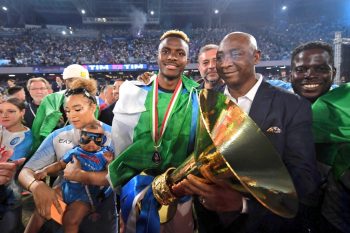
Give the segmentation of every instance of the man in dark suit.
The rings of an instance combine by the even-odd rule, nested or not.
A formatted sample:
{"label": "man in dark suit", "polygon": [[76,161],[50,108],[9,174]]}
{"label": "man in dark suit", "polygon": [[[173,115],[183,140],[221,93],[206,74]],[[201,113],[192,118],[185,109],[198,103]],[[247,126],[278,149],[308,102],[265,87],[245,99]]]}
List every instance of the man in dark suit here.
{"label": "man in dark suit", "polygon": [[293,94],[285,92],[263,81],[261,75],[255,74],[255,65],[259,63],[261,54],[257,47],[256,39],[247,33],[233,32],[224,37],[220,44],[217,55],[217,71],[226,84],[225,94],[253,119],[269,139],[279,153],[291,176],[296,188],[300,203],[297,218],[289,220],[282,218],[270,212],[252,198],[232,189],[226,185],[219,183],[209,183],[203,178],[190,175],[183,181],[171,189],[178,195],[185,194],[198,196],[201,203],[195,202],[199,225],[199,232],[308,232],[307,226],[303,222],[305,211],[319,182],[319,176],[317,172],[313,140],[311,129],[312,119],[311,110],[309,102]]}
{"label": "man in dark suit", "polygon": [[119,97],[119,89],[125,80],[121,79],[118,79],[114,82],[113,87],[113,96],[115,101],[108,106],[108,107],[101,111],[99,118],[99,120],[109,125],[112,125],[112,123],[114,115],[113,110],[117,101],[118,101]]}

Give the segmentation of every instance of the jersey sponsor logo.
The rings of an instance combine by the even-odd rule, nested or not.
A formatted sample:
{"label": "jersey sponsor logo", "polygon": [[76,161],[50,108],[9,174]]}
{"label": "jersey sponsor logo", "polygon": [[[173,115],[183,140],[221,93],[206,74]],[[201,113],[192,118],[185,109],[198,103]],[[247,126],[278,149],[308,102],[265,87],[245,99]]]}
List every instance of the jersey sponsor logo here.
{"label": "jersey sponsor logo", "polygon": [[100,162],[98,158],[96,157],[94,157],[81,153],[80,154],[81,157],[91,161],[97,164],[101,163]]}
{"label": "jersey sponsor logo", "polygon": [[20,139],[20,137],[16,137],[14,138],[10,141],[10,145],[14,145],[18,143]]}
{"label": "jersey sponsor logo", "polygon": [[62,139],[62,138],[58,140],[59,143],[64,144],[71,144],[72,142],[72,140],[66,139]]}

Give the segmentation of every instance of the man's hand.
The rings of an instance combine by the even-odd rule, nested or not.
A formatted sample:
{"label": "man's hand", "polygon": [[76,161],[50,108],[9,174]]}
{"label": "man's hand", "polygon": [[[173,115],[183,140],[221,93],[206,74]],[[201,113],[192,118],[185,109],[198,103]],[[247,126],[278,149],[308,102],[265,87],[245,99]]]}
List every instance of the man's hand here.
{"label": "man's hand", "polygon": [[0,185],[2,185],[8,183],[12,178],[16,170],[16,164],[7,162],[1,162],[0,165]]}
{"label": "man's hand", "polygon": [[217,212],[240,211],[242,210],[242,195],[237,191],[231,188],[230,185],[224,182],[213,183],[208,181],[207,179],[202,178],[192,175],[188,175],[187,178],[172,187],[174,194],[178,196],[191,195],[198,195],[202,205],[206,208],[213,211]]}
{"label": "man's hand", "polygon": [[25,159],[26,158],[22,158],[17,160],[9,162],[0,162],[0,185],[2,185],[8,183],[13,177],[16,171],[16,168],[24,163]]}
{"label": "man's hand", "polygon": [[140,74],[137,78],[137,80],[144,83],[144,84],[148,84],[150,83],[150,79],[154,73],[152,72],[146,72],[142,74]]}

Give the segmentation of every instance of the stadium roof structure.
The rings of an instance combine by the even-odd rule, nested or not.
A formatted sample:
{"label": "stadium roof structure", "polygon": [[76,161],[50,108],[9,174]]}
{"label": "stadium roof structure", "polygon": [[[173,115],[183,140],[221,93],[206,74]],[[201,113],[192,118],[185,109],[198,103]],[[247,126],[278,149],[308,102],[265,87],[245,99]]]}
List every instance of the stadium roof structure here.
{"label": "stadium roof structure", "polygon": [[344,2],[347,0],[240,0],[0,0],[0,4],[9,8],[6,12],[7,18],[7,24],[11,26],[29,24],[56,24],[75,25],[85,23],[92,23],[96,19],[95,23],[107,24],[130,23],[136,18],[140,17],[145,17],[148,23],[158,24],[161,22],[166,22],[169,18],[173,21],[197,21],[207,25],[213,21],[230,19],[231,21],[235,21],[239,20],[245,22],[249,19],[253,19],[257,21],[262,19],[273,20],[278,16],[281,4],[288,5],[288,11],[294,10],[299,12],[301,8],[309,7],[309,9],[313,9],[317,6],[332,4],[333,7],[336,2]]}

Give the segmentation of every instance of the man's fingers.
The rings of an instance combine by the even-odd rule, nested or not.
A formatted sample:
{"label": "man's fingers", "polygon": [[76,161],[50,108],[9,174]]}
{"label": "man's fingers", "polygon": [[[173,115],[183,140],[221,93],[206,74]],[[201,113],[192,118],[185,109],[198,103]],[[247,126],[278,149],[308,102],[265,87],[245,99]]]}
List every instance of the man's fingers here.
{"label": "man's fingers", "polygon": [[0,162],[0,171],[6,170],[7,172],[7,170],[11,171],[15,171],[14,170],[16,166],[14,163],[6,162]]}
{"label": "man's fingers", "polygon": [[188,189],[189,184],[188,180],[184,179],[179,183],[172,186],[172,192],[178,197],[180,197],[188,195],[194,195],[193,191],[189,188]]}
{"label": "man's fingers", "polygon": [[23,165],[24,161],[25,163],[26,158],[22,158],[17,160],[12,161],[10,161],[16,165],[16,166],[20,166]]}
{"label": "man's fingers", "polygon": [[212,191],[212,187],[211,186],[205,179],[197,177],[193,175],[187,175],[188,185],[185,186],[192,191],[194,193],[198,195],[204,196],[211,192]]}
{"label": "man's fingers", "polygon": [[2,185],[8,183],[10,180],[10,178],[5,176],[0,176],[0,185]]}
{"label": "man's fingers", "polygon": [[210,170],[206,169],[201,170],[201,172],[202,176],[204,177],[212,183],[219,185],[223,187],[227,187],[228,184],[227,183],[224,179],[220,179],[213,175],[213,174]]}
{"label": "man's fingers", "polygon": [[0,169],[0,176],[13,177],[11,176],[15,173],[11,171],[12,170],[4,169]]}

